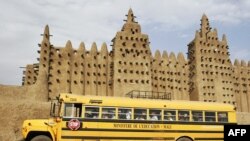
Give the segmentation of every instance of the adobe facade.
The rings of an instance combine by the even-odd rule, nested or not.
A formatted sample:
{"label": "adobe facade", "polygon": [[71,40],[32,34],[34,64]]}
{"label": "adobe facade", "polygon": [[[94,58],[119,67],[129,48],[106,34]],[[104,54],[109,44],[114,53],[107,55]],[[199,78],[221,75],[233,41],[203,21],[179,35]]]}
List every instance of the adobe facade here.
{"label": "adobe facade", "polygon": [[61,92],[68,92],[86,95],[123,96],[133,90],[170,93],[172,99],[183,100],[195,100],[209,102],[220,102],[233,104],[237,107],[238,111],[250,112],[250,62],[241,61],[235,60],[233,64],[230,59],[230,54],[228,50],[227,40],[224,34],[221,41],[218,37],[217,30],[210,27],[208,19],[204,14],[202,17],[200,30],[195,32],[195,37],[188,45],[188,53],[187,58],[181,53],[177,54],[157,51],[152,53],[150,47],[149,36],[141,32],[141,27],[135,20],[132,10],[130,9],[122,29],[118,31],[112,41],[112,50],[108,51],[107,46],[104,42],[100,48],[94,42],[90,50],[86,50],[84,43],[80,43],[78,49],[74,49],[70,41],[66,43],[65,47],[58,47],[51,44],[50,39],[49,26],[45,27],[42,41],[39,45],[40,49],[39,51],[40,55],[36,64],[27,65],[24,75],[23,82],[23,86],[35,85],[37,81],[43,77],[46,77],[46,84],[47,89],[44,94],[50,99],[55,98]]}

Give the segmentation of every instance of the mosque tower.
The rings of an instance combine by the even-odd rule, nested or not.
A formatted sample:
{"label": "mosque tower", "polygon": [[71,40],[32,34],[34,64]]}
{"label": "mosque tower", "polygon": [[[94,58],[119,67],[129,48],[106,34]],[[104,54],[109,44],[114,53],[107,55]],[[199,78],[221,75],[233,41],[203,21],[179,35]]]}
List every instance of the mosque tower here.
{"label": "mosque tower", "polygon": [[190,88],[189,90],[190,94],[190,100],[209,102],[219,102],[232,104],[236,105],[236,101],[234,91],[234,82],[233,67],[230,60],[229,55],[228,47],[226,37],[224,34],[221,41],[218,39],[217,30],[210,27],[208,19],[204,13],[201,20],[201,26],[200,31],[196,31],[195,37],[188,46],[189,71],[190,83],[189,82]]}
{"label": "mosque tower", "polygon": [[149,45],[149,40],[148,35],[141,33],[141,26],[135,21],[135,17],[133,13],[132,9],[129,9],[127,17],[121,31],[117,32],[116,37],[112,40],[113,44],[112,52],[113,50],[113,71],[111,74],[113,77],[113,93],[118,96],[122,96],[127,93],[133,90],[147,91],[151,91],[151,70],[150,72],[151,64],[150,65],[151,57],[151,53]]}

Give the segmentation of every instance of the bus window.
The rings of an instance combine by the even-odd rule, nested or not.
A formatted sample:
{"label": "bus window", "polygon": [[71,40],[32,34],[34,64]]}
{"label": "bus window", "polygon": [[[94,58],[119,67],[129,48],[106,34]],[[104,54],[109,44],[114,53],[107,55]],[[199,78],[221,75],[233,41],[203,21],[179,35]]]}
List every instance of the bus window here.
{"label": "bus window", "polygon": [[104,119],[116,119],[115,113],[116,114],[115,110],[116,112],[115,108],[105,107],[103,107],[102,110],[102,116],[100,116]]}
{"label": "bus window", "polygon": [[146,120],[146,113],[147,113],[146,109],[134,109],[134,118],[137,120]]}
{"label": "bus window", "polygon": [[151,109],[150,108],[149,113],[150,120],[161,120],[161,110],[155,110]]}
{"label": "bus window", "polygon": [[165,111],[164,112],[164,120],[171,121],[176,121],[176,111],[171,110],[167,110]]}
{"label": "bus window", "polygon": [[203,120],[203,115],[202,111],[192,111],[192,121],[198,122],[202,122]]}
{"label": "bus window", "polygon": [[75,104],[69,103],[65,103],[64,117],[81,117],[82,109],[82,104]]}
{"label": "bus window", "polygon": [[216,121],[215,118],[215,112],[205,112],[205,121],[208,122],[215,122]]}
{"label": "bus window", "polygon": [[118,119],[127,119],[127,120],[131,119],[132,115],[132,111],[131,113],[132,110],[127,108],[119,108],[118,111]]}
{"label": "bus window", "polygon": [[218,112],[218,122],[228,122],[228,116],[226,112]]}
{"label": "bus window", "polygon": [[85,109],[85,118],[98,118],[99,116],[99,107],[90,107],[86,106]]}
{"label": "bus window", "polygon": [[189,121],[189,111],[179,111],[178,114],[178,120],[181,121]]}

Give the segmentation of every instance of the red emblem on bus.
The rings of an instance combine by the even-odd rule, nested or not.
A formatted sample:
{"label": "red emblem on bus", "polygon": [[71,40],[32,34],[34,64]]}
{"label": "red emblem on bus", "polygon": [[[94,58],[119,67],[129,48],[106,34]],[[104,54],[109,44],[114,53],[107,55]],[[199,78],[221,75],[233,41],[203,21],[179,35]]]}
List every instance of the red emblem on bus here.
{"label": "red emblem on bus", "polygon": [[68,126],[67,124],[68,128],[70,128],[72,130],[78,130],[80,127],[80,121],[77,119],[72,119],[68,122]]}

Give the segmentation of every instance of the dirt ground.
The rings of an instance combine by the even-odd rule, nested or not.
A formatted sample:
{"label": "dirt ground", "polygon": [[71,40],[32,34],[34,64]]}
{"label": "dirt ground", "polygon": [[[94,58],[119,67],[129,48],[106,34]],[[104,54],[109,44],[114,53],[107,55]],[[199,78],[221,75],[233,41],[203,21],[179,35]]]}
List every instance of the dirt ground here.
{"label": "dirt ground", "polygon": [[48,102],[41,102],[37,101],[32,98],[29,98],[13,94],[9,94],[7,97],[5,94],[0,94],[0,141],[20,141],[22,140],[21,131],[23,121],[27,119],[47,118],[49,117],[50,103]]}
{"label": "dirt ground", "polygon": [[22,100],[18,101],[0,101],[0,120],[1,124],[0,129],[0,141],[15,141],[20,140],[22,139],[21,132],[22,122],[27,119],[42,118],[48,118],[50,103],[46,102],[42,102],[38,103],[33,101],[27,100]]}

